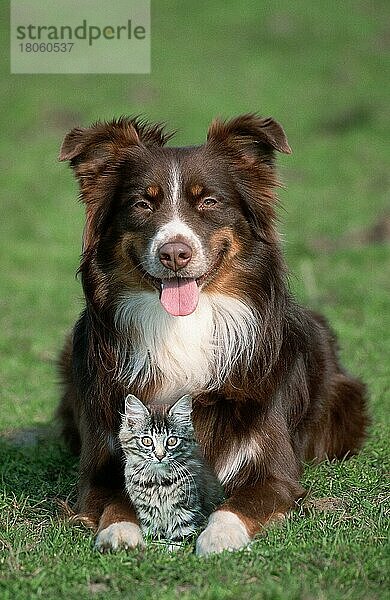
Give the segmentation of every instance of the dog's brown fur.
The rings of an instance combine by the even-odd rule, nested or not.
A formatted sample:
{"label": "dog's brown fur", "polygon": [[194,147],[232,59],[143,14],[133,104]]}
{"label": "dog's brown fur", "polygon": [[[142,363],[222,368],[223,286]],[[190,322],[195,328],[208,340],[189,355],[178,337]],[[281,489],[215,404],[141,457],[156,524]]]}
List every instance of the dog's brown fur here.
{"label": "dog's brown fur", "polygon": [[[323,318],[296,305],[289,295],[285,282],[285,271],[274,223],[275,188],[274,151],[291,152],[283,130],[274,120],[245,115],[226,123],[215,121],[210,128],[207,144],[196,149],[164,148],[167,137],[160,126],[150,126],[133,119],[125,119],[69,132],[63,143],[60,160],[69,160],[80,183],[81,197],[86,206],[86,221],[83,256],[80,269],[86,301],[86,308],[66,344],[61,359],[64,394],[58,412],[63,424],[63,434],[73,450],[80,453],[80,482],[77,510],[94,522],[100,531],[118,521],[136,522],[136,516],[124,493],[121,457],[113,448],[125,396],[129,393],[151,402],[161,382],[157,380],[143,387],[135,382],[130,388],[114,375],[122,345],[113,317],[115,302],[125,288],[150,289],[149,283],[135,267],[136,258],[126,251],[130,244],[135,254],[149,236],[147,226],[129,230],[117,216],[121,210],[120,193],[135,176],[142,181],[143,173],[154,169],[154,177],[144,181],[145,193],[157,202],[167,160],[173,157],[186,169],[207,172],[220,183],[221,193],[230,198],[229,210],[237,216],[237,224],[224,223],[210,231],[211,248],[224,248],[222,264],[215,276],[211,277],[201,293],[220,293],[250,300],[261,320],[260,333],[256,352],[250,364],[238,363],[218,391],[196,393],[193,416],[196,432],[208,460],[218,471],[237,450],[249,444],[256,448],[252,460],[246,461],[226,486],[229,497],[222,509],[237,513],[253,537],[263,524],[287,512],[304,493],[299,481],[304,461],[346,456],[356,452],[364,440],[367,424],[364,385],[344,372],[338,361],[335,340]],[[191,175],[188,193],[196,198],[208,184],[202,177]],[[160,165],[160,176],[156,175],[156,165]]]}

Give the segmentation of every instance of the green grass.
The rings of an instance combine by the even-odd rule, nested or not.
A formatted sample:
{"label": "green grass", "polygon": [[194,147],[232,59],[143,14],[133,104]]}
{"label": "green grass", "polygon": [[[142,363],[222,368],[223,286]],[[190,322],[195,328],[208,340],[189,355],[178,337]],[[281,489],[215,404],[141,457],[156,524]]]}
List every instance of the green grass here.
{"label": "green grass", "polygon": [[[8,75],[8,49],[1,54],[0,108],[2,113],[0,254],[2,262],[0,288],[1,489],[0,498],[0,598],[17,600],[73,598],[190,599],[376,599],[388,597],[389,547],[387,533],[385,472],[389,470],[388,436],[389,432],[390,295],[389,246],[382,242],[370,244],[352,243],[355,233],[370,227],[388,208],[389,182],[389,115],[390,79],[384,68],[389,7],[386,1],[311,2],[307,0],[263,2],[187,1],[153,2],[153,63],[151,76],[74,76]],[[152,543],[145,551],[104,556],[94,553],[91,533],[64,520],[58,500],[74,499],[77,465],[56,438],[51,419],[58,399],[57,377],[54,363],[61,343],[82,305],[80,285],[75,279],[83,221],[82,207],[75,202],[77,192],[68,169],[56,161],[62,136],[72,126],[115,115],[141,113],[179,129],[176,143],[202,142],[208,124],[215,115],[229,116],[252,110],[278,118],[286,129],[294,154],[278,161],[286,189],[281,190],[281,226],[294,294],[303,302],[325,312],[339,336],[345,365],[368,383],[373,421],[370,438],[361,455],[343,463],[328,463],[305,469],[304,482],[314,503],[300,509],[283,524],[269,529],[247,551],[198,560],[189,546],[178,555],[169,555]],[[37,442],[22,445],[24,428],[46,426]],[[332,510],[322,511],[315,499],[334,498]],[[7,41],[7,12],[1,3],[1,32]],[[320,250],[323,238],[333,250]]]}

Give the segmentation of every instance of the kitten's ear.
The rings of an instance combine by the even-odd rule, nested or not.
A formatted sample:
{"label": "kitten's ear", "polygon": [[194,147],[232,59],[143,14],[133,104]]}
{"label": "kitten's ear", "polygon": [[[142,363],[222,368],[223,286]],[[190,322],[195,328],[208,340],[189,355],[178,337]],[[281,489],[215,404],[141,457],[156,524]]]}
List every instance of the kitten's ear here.
{"label": "kitten's ear", "polygon": [[132,423],[143,421],[148,417],[150,413],[147,407],[138,398],[133,395],[129,394],[125,400],[125,416],[128,421]]}
{"label": "kitten's ear", "polygon": [[184,420],[189,421],[191,417],[192,408],[192,398],[190,395],[186,395],[177,400],[176,403],[169,409],[168,414],[180,420]]}

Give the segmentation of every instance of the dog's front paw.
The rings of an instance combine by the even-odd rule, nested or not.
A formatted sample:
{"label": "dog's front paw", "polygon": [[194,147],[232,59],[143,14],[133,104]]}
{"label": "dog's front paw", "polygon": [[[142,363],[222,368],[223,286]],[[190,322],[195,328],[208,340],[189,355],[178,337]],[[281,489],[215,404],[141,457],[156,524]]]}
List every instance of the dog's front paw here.
{"label": "dog's front paw", "polygon": [[196,553],[200,556],[204,556],[215,553],[219,553],[225,550],[237,550],[247,545],[250,540],[247,530],[244,524],[238,516],[230,511],[219,510],[211,514],[206,529],[199,535],[196,545]]}
{"label": "dog's front paw", "polygon": [[139,546],[143,547],[145,545],[140,527],[134,523],[124,521],[115,523],[112,524],[98,533],[95,544],[95,548],[102,553],[110,551],[116,551],[122,549],[131,549]]}

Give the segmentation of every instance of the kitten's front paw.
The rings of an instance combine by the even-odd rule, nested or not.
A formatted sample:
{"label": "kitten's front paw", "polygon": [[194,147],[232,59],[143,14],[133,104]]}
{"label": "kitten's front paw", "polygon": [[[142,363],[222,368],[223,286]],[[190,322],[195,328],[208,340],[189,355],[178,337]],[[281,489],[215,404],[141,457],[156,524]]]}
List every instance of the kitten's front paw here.
{"label": "kitten's front paw", "polygon": [[237,550],[247,545],[250,541],[250,537],[244,524],[238,516],[229,511],[219,510],[211,514],[206,528],[199,536],[196,543],[196,554],[200,556],[205,556],[215,553],[219,553],[225,550]]}
{"label": "kitten's front paw", "polygon": [[128,522],[119,522],[112,524],[98,533],[95,544],[95,549],[103,553],[109,551],[117,551],[121,549],[131,549],[138,546],[142,547],[145,545],[140,527],[134,523]]}

